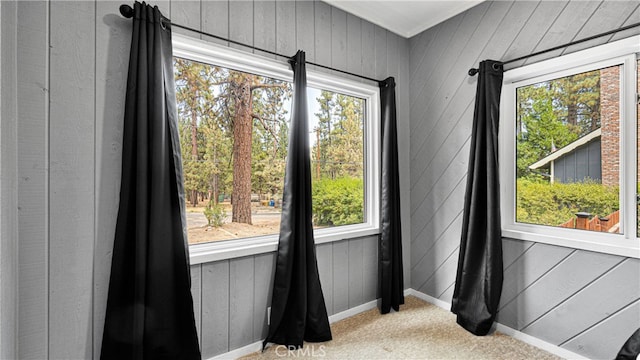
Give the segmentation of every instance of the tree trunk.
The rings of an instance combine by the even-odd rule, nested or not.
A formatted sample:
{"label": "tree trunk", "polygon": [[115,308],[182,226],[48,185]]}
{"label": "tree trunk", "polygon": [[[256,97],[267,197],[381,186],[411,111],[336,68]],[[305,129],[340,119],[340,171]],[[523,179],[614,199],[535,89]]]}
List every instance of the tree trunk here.
{"label": "tree trunk", "polygon": [[[191,152],[193,162],[198,160],[197,137],[197,116],[196,112],[192,108],[191,117],[191,143],[192,147]],[[191,194],[192,206],[197,206],[198,202],[197,190],[193,189]]]}
{"label": "tree trunk", "polygon": [[239,82],[235,83],[232,92],[234,98],[235,108],[235,116],[233,128],[234,141],[233,146],[233,189],[232,222],[251,224],[251,176],[252,126],[253,122],[252,113],[252,100],[251,91],[252,75],[243,75]]}

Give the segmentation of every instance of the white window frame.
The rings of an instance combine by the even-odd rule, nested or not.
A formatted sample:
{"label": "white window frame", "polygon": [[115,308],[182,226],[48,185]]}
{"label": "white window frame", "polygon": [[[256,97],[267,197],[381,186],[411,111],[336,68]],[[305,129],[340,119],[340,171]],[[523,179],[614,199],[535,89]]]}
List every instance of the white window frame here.
{"label": "white window frame", "polygon": [[[365,184],[365,223],[339,226],[314,230],[315,243],[318,244],[372,235],[379,233],[379,188],[380,144],[379,87],[346,79],[327,73],[315,71],[307,67],[307,86],[365,99],[365,164],[364,168]],[[258,55],[174,33],[172,36],[173,56],[178,57],[290,82],[293,80],[293,73],[287,63]],[[189,245],[191,264],[195,264],[276,251],[278,242],[278,234]]]}
{"label": "white window frame", "polygon": [[[635,36],[626,39],[602,45],[508,71],[504,73],[501,103],[499,146],[499,156],[501,189],[502,237],[525,240],[636,258],[640,258],[640,240],[637,233],[636,219],[637,145],[637,55],[640,51],[640,36]],[[515,217],[516,202],[515,192],[516,128],[516,88],[528,85],[614,65],[623,65],[621,79],[620,148],[621,160],[620,208],[623,213],[621,219],[621,229],[624,234],[613,234],[591,231],[570,229],[516,222]]]}

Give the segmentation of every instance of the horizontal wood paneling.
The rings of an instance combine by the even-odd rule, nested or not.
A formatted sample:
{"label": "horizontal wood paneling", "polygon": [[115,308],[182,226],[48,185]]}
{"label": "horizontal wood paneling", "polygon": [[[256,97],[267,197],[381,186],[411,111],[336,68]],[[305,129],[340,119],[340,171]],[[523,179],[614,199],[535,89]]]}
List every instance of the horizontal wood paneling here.
{"label": "horizontal wood paneling", "polygon": [[[19,247],[18,329],[17,358],[99,358],[120,184],[122,123],[132,21],[119,16],[118,3],[106,1],[53,2],[17,2],[16,53],[18,117],[16,165],[19,183],[2,182],[3,195],[9,185],[22,209],[15,224]],[[409,170],[408,41],[381,28],[319,1],[179,1],[155,2],[173,22],[293,56],[297,49],[306,50],[307,60],[379,78],[396,77],[399,109],[401,172],[407,285],[409,280]],[[214,356],[259,340],[266,335],[266,309],[270,301],[275,254],[271,253],[192,266],[191,273],[196,323],[204,357]],[[328,310],[332,314],[375,299],[377,284],[377,236],[318,245],[318,264]],[[228,43],[174,27],[175,32],[223,44]],[[3,77],[10,62],[4,56],[9,48],[3,23]],[[2,3],[3,21],[15,3]],[[3,145],[3,167],[8,153]]]}
{"label": "horizontal wood paneling", "polygon": [[[469,77],[466,71],[484,59],[505,60],[537,51],[633,22],[629,19],[638,14],[638,4],[634,2],[529,1],[515,2],[491,1],[471,9],[409,39],[410,109],[411,287],[446,301],[451,301],[455,276],[471,129],[475,91],[477,77]],[[637,284],[637,260],[519,240],[503,239],[503,253],[505,278],[498,319],[501,323],[588,357],[612,359],[622,343],[612,338],[626,339],[637,324],[637,302],[640,295]],[[624,35],[606,37],[598,42],[619,38]],[[636,29],[623,34],[627,36],[640,32]],[[559,50],[555,55],[576,49]]]}

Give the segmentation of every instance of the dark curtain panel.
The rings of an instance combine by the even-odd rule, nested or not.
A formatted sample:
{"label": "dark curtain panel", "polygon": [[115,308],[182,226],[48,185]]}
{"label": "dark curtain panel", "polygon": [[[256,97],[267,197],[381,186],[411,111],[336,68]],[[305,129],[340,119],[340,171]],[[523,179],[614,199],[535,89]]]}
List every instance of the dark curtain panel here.
{"label": "dark curtain panel", "polygon": [[123,140],[121,191],[113,251],[112,264],[101,354],[101,359],[200,359],[190,287],[190,273],[186,232],[184,194],[177,120],[170,23],[158,9],[136,2],[126,97]]}
{"label": "dark curtain panel", "polygon": [[400,201],[396,112],[395,82],[392,76],[379,83],[381,103],[381,133],[382,153],[381,176],[381,234],[379,240],[378,278],[381,301],[379,301],[381,314],[389,313],[391,308],[398,312],[400,303],[404,305],[403,286],[402,243],[400,209]]}
{"label": "dark curtain panel", "polygon": [[487,335],[497,314],[503,280],[502,249],[498,165],[498,133],[500,98],[503,74],[501,63],[487,60],[480,63],[475,106],[463,217],[463,223],[457,273],[451,310],[457,315],[457,323],[475,335]]}
{"label": "dark curtain panel", "polygon": [[615,360],[636,360],[640,354],[640,328],[635,331],[623,345],[617,355]]}
{"label": "dark curtain panel", "polygon": [[332,339],[327,312],[318,273],[312,223],[311,177],[306,88],[305,52],[299,50],[291,62],[294,73],[294,91],[284,189],[279,241],[272,299],[271,321],[268,335],[264,342],[263,347],[270,343],[275,343],[295,348],[302,347],[303,341],[318,342],[327,341]]}

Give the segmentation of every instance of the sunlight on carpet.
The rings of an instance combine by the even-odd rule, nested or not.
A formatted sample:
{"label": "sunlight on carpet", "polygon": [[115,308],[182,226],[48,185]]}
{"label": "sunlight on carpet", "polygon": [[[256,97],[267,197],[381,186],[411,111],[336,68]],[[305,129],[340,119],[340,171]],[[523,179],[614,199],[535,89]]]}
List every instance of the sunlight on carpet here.
{"label": "sunlight on carpet", "polygon": [[556,356],[503,334],[496,332],[489,336],[481,337],[472,335],[456,324],[454,314],[409,295],[399,311],[381,316],[376,308],[332,324],[333,340],[325,343],[306,343],[303,349],[291,352],[282,346],[272,345],[263,353],[254,353],[241,358],[260,360],[290,358],[359,359],[503,359],[507,360],[522,359],[561,359]]}

